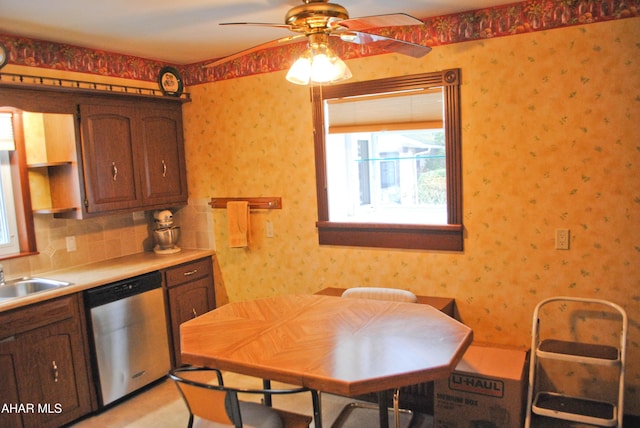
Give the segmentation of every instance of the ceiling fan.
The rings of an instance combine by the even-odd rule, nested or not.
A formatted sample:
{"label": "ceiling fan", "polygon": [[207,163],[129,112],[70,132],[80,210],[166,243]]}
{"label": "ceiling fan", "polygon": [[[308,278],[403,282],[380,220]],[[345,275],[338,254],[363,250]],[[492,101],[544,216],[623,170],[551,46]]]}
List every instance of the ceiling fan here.
{"label": "ceiling fan", "polygon": [[219,24],[229,25],[266,26],[287,29],[298,34],[278,39],[241,51],[208,64],[207,67],[215,66],[259,50],[280,45],[299,41],[306,37],[309,47],[290,69],[287,80],[299,84],[306,84],[310,82],[325,83],[332,83],[350,78],[351,74],[346,65],[328,46],[329,37],[337,37],[344,42],[362,45],[366,44],[383,51],[395,52],[419,59],[431,51],[430,47],[367,32],[382,27],[410,26],[425,25],[421,20],[404,13],[390,14],[356,18],[350,18],[346,9],[338,4],[329,3],[328,0],[302,0],[302,5],[293,7],[286,13],[284,24],[240,22]]}

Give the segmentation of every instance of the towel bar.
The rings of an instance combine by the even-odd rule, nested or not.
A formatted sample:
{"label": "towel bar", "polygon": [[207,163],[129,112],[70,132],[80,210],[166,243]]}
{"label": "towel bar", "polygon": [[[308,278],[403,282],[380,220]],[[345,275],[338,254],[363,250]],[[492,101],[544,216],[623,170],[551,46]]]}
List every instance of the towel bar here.
{"label": "towel bar", "polygon": [[248,201],[250,209],[282,209],[282,204],[281,197],[247,197],[245,198],[235,197],[233,198],[211,198],[209,205],[213,208],[226,208],[229,201]]}

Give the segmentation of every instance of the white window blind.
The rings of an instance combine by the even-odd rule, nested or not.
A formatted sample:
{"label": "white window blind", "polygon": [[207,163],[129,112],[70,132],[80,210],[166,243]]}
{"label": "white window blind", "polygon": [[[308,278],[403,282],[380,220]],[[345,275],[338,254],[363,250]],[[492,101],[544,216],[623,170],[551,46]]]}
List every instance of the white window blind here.
{"label": "white window blind", "polygon": [[408,91],[326,100],[327,105],[329,122],[329,133],[375,132],[396,130],[419,129],[439,129],[443,127],[443,97],[441,88],[416,91],[414,94]]}
{"label": "white window blind", "polygon": [[15,146],[13,128],[13,115],[10,113],[0,113],[0,150],[6,151],[11,150],[15,150]]}

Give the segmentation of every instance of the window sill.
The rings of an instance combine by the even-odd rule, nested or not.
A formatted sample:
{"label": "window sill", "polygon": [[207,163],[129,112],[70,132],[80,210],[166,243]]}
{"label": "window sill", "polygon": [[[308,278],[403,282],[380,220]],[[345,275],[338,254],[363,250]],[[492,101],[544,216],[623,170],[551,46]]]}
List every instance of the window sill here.
{"label": "window sill", "polygon": [[463,251],[463,228],[462,224],[436,225],[406,225],[371,223],[340,223],[325,221],[318,221],[316,225],[318,229],[320,245],[356,246],[369,247],[411,249],[416,249],[446,251]]}

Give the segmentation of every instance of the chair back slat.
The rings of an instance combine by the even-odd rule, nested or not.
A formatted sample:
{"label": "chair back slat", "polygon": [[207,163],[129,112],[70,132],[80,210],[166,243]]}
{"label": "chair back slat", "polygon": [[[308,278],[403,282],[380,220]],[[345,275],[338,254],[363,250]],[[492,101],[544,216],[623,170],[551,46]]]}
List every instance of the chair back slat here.
{"label": "chair back slat", "polygon": [[232,425],[236,424],[229,416],[227,411],[229,399],[227,391],[222,391],[199,387],[182,382],[176,382],[179,388],[182,393],[191,413],[196,416],[212,421],[223,424]]}
{"label": "chair back slat", "polygon": [[[274,389],[268,388],[258,389],[236,388],[224,385],[222,373],[215,368],[195,367],[183,367],[171,370],[168,374],[170,379],[174,380],[190,412],[189,428],[194,426],[194,416],[198,418],[198,427],[202,423],[212,422],[216,424],[230,425],[240,428],[245,420],[249,426],[259,426],[265,428],[308,428],[312,418],[307,416],[272,408],[261,404],[239,400],[238,394],[285,395],[310,391],[304,387],[296,387],[285,389]],[[314,416],[320,418],[319,402],[315,391],[311,391],[314,409]]]}
{"label": "chair back slat", "polygon": [[349,298],[361,298],[379,300],[403,302],[413,303],[417,302],[417,296],[413,293],[407,290],[381,287],[356,287],[348,289],[343,292],[342,297]]}

